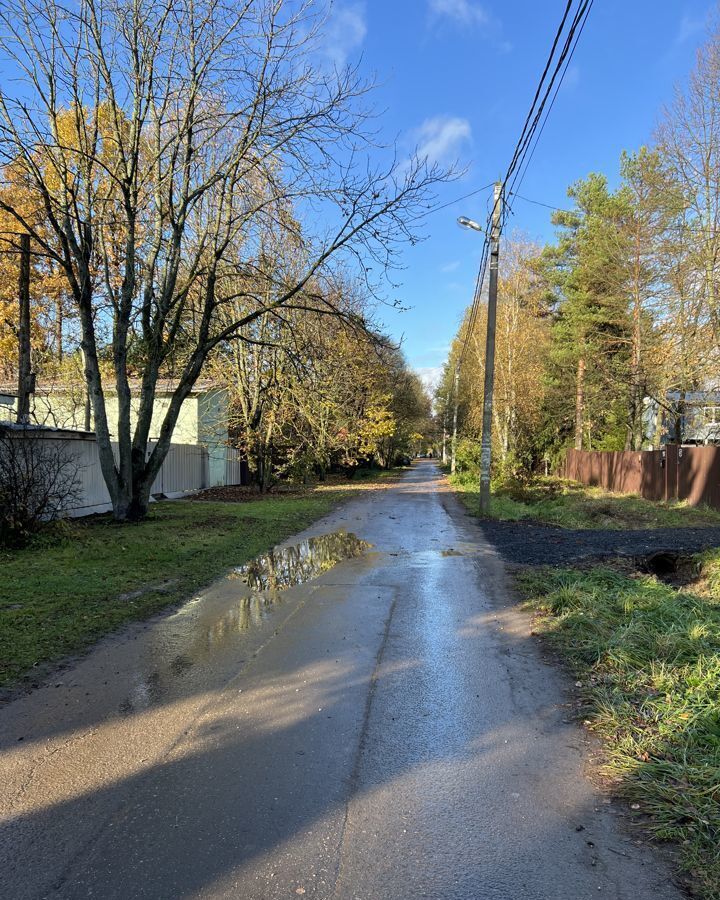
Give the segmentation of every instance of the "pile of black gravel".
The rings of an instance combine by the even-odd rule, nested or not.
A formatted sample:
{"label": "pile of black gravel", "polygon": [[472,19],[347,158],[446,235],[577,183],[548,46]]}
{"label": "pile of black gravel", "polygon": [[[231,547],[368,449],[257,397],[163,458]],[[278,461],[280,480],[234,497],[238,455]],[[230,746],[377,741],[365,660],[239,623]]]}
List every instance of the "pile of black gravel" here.
{"label": "pile of black gravel", "polygon": [[613,530],[567,529],[543,524],[524,522],[505,522],[485,520],[479,523],[486,539],[508,562],[527,565],[553,565],[560,566],[589,560],[622,557],[642,557],[661,552],[684,555],[720,546],[720,526],[629,530]]}

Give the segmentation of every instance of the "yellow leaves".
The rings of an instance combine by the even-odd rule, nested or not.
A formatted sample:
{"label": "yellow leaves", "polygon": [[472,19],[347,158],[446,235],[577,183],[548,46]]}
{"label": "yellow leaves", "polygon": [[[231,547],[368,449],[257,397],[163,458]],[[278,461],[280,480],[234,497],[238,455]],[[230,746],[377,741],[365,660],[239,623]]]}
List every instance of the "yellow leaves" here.
{"label": "yellow leaves", "polygon": [[[549,321],[545,314],[543,286],[536,273],[535,266],[540,249],[524,241],[509,240],[503,247],[502,270],[499,285],[496,334],[494,414],[493,431],[494,449],[498,459],[503,461],[511,451],[520,451],[531,442],[540,420],[545,389],[545,374],[549,341]],[[480,434],[482,418],[487,307],[482,305],[474,321],[460,373],[460,389],[463,426],[468,425],[470,432]],[[464,344],[468,321],[467,316],[456,339],[455,351]]]}
{"label": "yellow leaves", "polygon": [[389,407],[392,397],[389,393],[377,398],[367,406],[364,417],[359,424],[358,433],[359,447],[361,454],[370,456],[376,452],[382,440],[391,437],[395,434],[397,424],[394,416]]}
{"label": "yellow leaves", "polygon": [[[18,289],[20,264],[19,237],[24,230],[21,222],[9,212],[0,209],[0,377],[4,379],[14,378],[17,363]],[[50,342],[49,333],[59,305],[66,314],[68,285],[60,268],[39,252],[40,248],[32,241],[30,277],[32,345],[34,351],[45,350]],[[47,234],[39,214],[40,204],[38,198],[33,196],[18,166],[7,166],[3,172],[3,185],[0,189],[0,198],[41,235]]]}
{"label": "yellow leaves", "polygon": [[130,126],[121,110],[104,101],[94,110],[74,105],[59,112],[54,121],[56,145],[51,150],[45,149],[39,151],[39,162],[44,171],[46,185],[61,203],[65,194],[76,191],[79,185],[83,191],[96,192],[97,198],[110,199],[116,192],[113,176],[121,160],[120,146],[128,141]]}

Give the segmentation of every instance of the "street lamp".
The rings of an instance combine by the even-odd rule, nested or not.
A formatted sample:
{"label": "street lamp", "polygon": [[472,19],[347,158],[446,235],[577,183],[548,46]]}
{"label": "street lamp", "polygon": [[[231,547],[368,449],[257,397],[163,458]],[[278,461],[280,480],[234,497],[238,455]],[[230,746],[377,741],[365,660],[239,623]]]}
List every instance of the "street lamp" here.
{"label": "street lamp", "polygon": [[484,227],[475,221],[469,218],[464,216],[460,216],[457,220],[458,225],[464,228],[471,229],[482,233],[486,233]]}

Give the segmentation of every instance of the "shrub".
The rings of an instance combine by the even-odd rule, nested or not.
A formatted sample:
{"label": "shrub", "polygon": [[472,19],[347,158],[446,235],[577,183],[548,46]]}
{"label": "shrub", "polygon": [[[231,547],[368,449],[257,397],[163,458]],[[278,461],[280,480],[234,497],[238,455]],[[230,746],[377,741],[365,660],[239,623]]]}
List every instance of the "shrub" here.
{"label": "shrub", "polygon": [[0,426],[0,545],[17,547],[22,545],[45,524],[57,518],[79,494],[78,467],[67,447],[60,441],[45,439],[39,429],[33,427],[17,429]]}
{"label": "shrub", "polygon": [[480,467],[480,459],[481,449],[479,441],[467,438],[462,438],[457,442],[456,459],[456,472],[461,476],[470,476],[474,477],[478,475]]}

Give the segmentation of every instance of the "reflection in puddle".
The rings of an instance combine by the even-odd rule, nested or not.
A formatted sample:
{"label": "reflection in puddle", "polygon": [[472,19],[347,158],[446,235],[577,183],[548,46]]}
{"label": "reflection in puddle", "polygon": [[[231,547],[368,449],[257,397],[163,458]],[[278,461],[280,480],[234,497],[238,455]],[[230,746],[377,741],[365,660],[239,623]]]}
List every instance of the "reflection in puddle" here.
{"label": "reflection in puddle", "polygon": [[360,557],[371,545],[350,533],[337,532],[310,538],[291,547],[277,548],[256,558],[249,563],[235,570],[235,574],[243,579],[253,591],[280,590],[305,583],[327,571],[343,560]]}
{"label": "reflection in puddle", "polygon": [[[188,604],[168,621],[176,624],[184,620],[184,628],[169,641],[167,647],[162,642],[155,647],[147,671],[140,670],[130,695],[120,704],[120,713],[126,715],[150,707],[178,688],[187,679],[202,678],[202,664],[219,657],[224,648],[242,646],[237,643],[239,635],[258,627],[287,598],[281,592],[286,588],[303,584],[329,570],[343,560],[359,557],[372,546],[349,533],[335,532],[306,540],[293,546],[275,549],[234,570],[229,577],[241,580],[243,584],[234,583],[218,607],[211,602],[204,612],[194,603]],[[246,662],[243,658],[235,661],[236,666]],[[221,591],[228,581],[219,582]]]}
{"label": "reflection in puddle", "polygon": [[220,617],[214,620],[207,627],[206,633],[208,648],[216,648],[224,644],[227,639],[237,633],[247,631],[261,624],[271,607],[279,605],[281,599],[276,596],[263,596],[255,594],[243,597]]}

